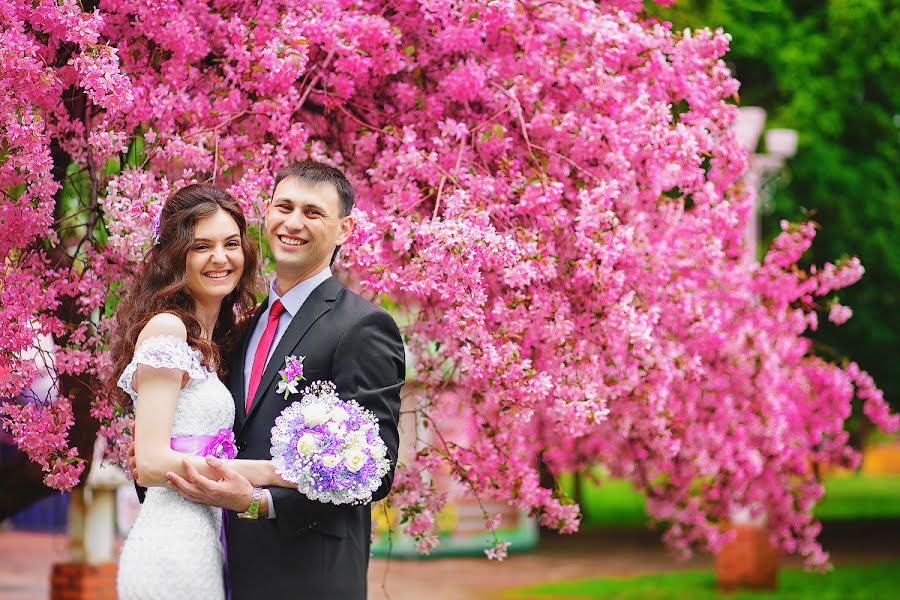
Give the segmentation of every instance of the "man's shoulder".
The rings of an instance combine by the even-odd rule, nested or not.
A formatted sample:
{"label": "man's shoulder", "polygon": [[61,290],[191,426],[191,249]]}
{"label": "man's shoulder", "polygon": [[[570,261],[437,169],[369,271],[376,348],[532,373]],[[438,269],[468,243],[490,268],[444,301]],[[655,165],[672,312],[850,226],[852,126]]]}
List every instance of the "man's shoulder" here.
{"label": "man's shoulder", "polygon": [[380,306],[349,289],[343,287],[336,299],[335,306],[336,310],[332,310],[342,332],[346,332],[352,329],[373,330],[381,331],[390,339],[401,339],[402,337],[399,327],[393,315]]}
{"label": "man's shoulder", "polygon": [[393,321],[393,317],[381,307],[344,286],[338,295],[336,302],[342,312],[356,320],[370,316],[380,316],[389,318]]}

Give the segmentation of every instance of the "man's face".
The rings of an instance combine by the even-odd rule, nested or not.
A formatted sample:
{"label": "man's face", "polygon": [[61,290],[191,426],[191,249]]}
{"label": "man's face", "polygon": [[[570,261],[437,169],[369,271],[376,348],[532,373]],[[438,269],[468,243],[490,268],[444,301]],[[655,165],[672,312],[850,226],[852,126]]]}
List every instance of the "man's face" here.
{"label": "man's face", "polygon": [[274,191],[272,200],[268,203],[265,216],[265,228],[270,248],[276,263],[276,271],[279,287],[283,287],[282,293],[297,283],[317,273],[329,264],[335,248],[346,241],[353,229],[352,217],[341,217],[340,199],[336,187],[329,183],[314,184],[291,176],[280,182]]}

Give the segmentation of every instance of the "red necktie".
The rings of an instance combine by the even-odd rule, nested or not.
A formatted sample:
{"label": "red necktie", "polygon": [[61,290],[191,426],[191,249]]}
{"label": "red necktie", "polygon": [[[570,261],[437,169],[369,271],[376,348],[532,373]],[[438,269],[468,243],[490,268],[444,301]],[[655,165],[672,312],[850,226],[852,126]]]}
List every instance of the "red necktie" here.
{"label": "red necktie", "polygon": [[254,397],[260,382],[267,360],[268,355],[277,329],[280,314],[283,310],[283,306],[280,300],[276,300],[273,304],[270,311],[267,324],[256,350],[253,361],[249,385],[246,398],[245,412],[248,414]]}

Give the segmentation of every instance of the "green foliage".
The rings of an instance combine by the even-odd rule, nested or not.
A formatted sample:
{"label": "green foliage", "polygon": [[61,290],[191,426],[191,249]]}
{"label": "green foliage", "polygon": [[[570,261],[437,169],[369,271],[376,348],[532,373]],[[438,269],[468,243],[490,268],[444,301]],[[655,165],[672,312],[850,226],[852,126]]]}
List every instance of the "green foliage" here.
{"label": "green foliage", "polygon": [[771,239],[781,219],[798,220],[808,213],[822,226],[809,259],[817,262],[834,261],[844,255],[859,255],[867,272],[862,282],[841,292],[840,302],[854,308],[854,318],[839,328],[822,318],[815,337],[820,353],[829,358],[849,357],[871,373],[894,407],[900,409],[900,370],[894,366],[900,350],[900,320],[895,317],[900,301],[900,133],[900,4],[892,0],[794,0],[685,0],[668,9],[647,2],[647,11],[674,24],[675,28],[722,27],[733,36],[728,63],[742,83],[741,105],[760,105],[768,111],[767,127],[786,127],[799,131],[799,154],[789,162],[785,180],[775,194],[772,213],[764,216],[763,228]]}
{"label": "green foliage", "polygon": [[[825,494],[822,500],[814,509],[814,516],[824,521],[846,521],[866,519],[900,519],[900,475],[884,475],[880,476],[853,476],[828,478],[824,480]],[[646,513],[644,496],[626,481],[599,476],[596,483],[592,483],[586,478],[582,478],[580,504],[584,529],[594,529],[639,528],[644,527],[651,521]],[[566,474],[560,478],[561,489],[571,498],[574,494],[574,475]]]}
{"label": "green foliage", "polygon": [[[92,226],[91,243],[97,246],[103,246],[107,243],[108,234],[104,220],[96,218],[98,214],[97,207],[90,204],[92,199],[90,169],[83,165],[73,161],[67,165],[66,174],[62,182],[62,188],[55,207],[55,215],[59,224],[56,228],[62,242],[66,245],[69,252],[77,252],[78,241],[87,237],[87,228]],[[100,173],[104,178],[121,172],[124,164],[127,168],[139,167],[147,159],[143,150],[146,144],[142,137],[137,136],[130,143],[125,151],[107,159]],[[104,308],[104,313],[110,315],[116,302],[108,302]],[[113,289],[113,298],[117,293],[117,289]],[[80,260],[82,256],[73,256]]]}
{"label": "green foliage", "polygon": [[600,598],[607,600],[773,600],[780,599],[803,600],[845,600],[895,597],[900,581],[900,561],[862,566],[841,566],[828,573],[813,573],[790,569],[780,570],[777,590],[772,592],[758,591],[744,591],[733,593],[720,593],[715,588],[715,575],[711,572],[692,572],[668,573],[628,578],[601,578],[550,583],[517,590],[506,594],[504,598],[553,598],[557,599]]}

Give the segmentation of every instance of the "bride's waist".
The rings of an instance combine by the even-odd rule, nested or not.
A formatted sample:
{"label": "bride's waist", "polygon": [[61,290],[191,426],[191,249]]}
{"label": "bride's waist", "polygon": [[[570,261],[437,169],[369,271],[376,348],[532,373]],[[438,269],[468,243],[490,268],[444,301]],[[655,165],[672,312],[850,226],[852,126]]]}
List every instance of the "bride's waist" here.
{"label": "bride's waist", "polygon": [[211,540],[218,540],[221,529],[222,516],[220,508],[190,502],[172,490],[160,487],[154,487],[148,489],[136,520],[128,534],[129,544],[139,546],[142,542],[153,547],[169,544],[207,544]]}
{"label": "bride's waist", "polygon": [[185,510],[202,514],[213,512],[219,512],[221,508],[196,503],[186,499],[178,493],[165,487],[152,487],[147,489],[144,501],[142,504],[142,510],[151,507],[164,507],[168,509],[172,509]]}

